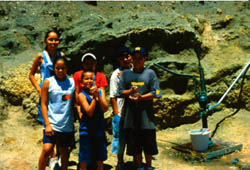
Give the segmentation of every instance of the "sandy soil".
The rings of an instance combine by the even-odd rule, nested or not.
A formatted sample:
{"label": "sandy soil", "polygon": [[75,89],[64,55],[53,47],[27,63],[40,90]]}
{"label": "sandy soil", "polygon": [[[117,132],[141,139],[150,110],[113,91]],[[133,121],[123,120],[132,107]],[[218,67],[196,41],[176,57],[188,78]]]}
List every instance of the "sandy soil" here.
{"label": "sandy soil", "polygon": [[[242,109],[238,114],[222,123],[215,136],[214,139],[229,142],[234,142],[243,144],[243,149],[227,155],[222,156],[218,158],[206,161],[188,159],[179,152],[174,151],[171,149],[174,145],[168,142],[172,142],[182,144],[190,142],[190,137],[188,133],[189,130],[198,129],[202,127],[201,121],[194,124],[188,124],[175,128],[171,128],[157,132],[157,137],[159,153],[158,155],[154,157],[153,166],[158,170],[174,170],[178,169],[183,170],[220,170],[249,169],[250,162],[249,158],[250,152],[250,142],[248,139],[248,135],[250,131],[250,113]],[[8,108],[9,114],[8,118],[0,122],[0,170],[33,170],[37,169],[37,164],[42,145],[41,141],[42,137],[42,127],[34,122],[27,120],[25,114],[20,106],[12,106]],[[213,130],[217,122],[234,110],[226,109],[216,113],[208,118],[208,126]],[[110,151],[111,145],[108,146],[109,152],[108,159],[105,163],[105,169],[109,169],[114,170],[116,163],[116,155],[111,155]],[[70,160],[73,164],[68,168],[71,170],[76,170],[77,154],[78,150],[74,150],[71,155]],[[127,163],[127,169],[131,170],[132,161],[132,157],[124,156]],[[234,165],[232,161],[237,158],[240,161]]]}

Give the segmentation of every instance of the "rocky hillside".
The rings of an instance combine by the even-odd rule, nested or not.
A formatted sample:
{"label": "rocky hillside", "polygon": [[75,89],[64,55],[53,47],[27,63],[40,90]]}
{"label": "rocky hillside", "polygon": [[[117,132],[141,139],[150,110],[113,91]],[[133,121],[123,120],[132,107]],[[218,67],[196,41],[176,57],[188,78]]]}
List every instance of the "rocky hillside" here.
{"label": "rocky hillside", "polygon": [[[71,62],[70,74],[79,69],[81,56],[87,52],[94,52],[98,57],[98,69],[104,72],[108,78],[115,67],[115,50],[124,43],[129,47],[142,46],[148,50],[149,54],[146,66],[155,70],[159,78],[160,84],[164,97],[155,101],[156,118],[158,123],[158,128],[176,127],[181,124],[194,122],[200,119],[199,112],[200,108],[194,94],[194,85],[193,81],[173,75],[156,67],[153,63],[158,63],[174,71],[199,77],[198,62],[194,49],[196,45],[201,45],[201,63],[203,67],[207,86],[208,97],[211,104],[216,103],[224,93],[243,68],[249,62],[250,50],[250,2],[244,2],[117,2],[94,2],[90,3],[82,2],[0,2],[0,70],[1,74],[0,83],[0,94],[12,104],[22,105],[32,118],[36,116],[36,108],[37,96],[28,79],[28,74],[32,60],[36,54],[44,48],[43,40],[45,32],[52,29],[57,29],[61,35],[61,41],[60,48],[64,51]],[[237,100],[240,89],[239,81],[220,106],[234,108],[238,106]],[[246,109],[250,109],[249,82],[250,76],[249,71],[246,76],[242,99],[240,106]]]}

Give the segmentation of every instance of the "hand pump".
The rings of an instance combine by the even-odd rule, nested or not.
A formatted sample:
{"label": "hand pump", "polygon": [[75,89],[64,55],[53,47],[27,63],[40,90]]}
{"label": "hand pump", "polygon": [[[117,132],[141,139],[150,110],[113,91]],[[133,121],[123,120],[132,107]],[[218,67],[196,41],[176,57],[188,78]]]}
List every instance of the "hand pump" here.
{"label": "hand pump", "polygon": [[195,95],[199,103],[201,109],[200,110],[200,115],[202,119],[202,124],[203,128],[208,128],[207,121],[207,117],[208,101],[206,89],[205,79],[204,76],[204,72],[200,62],[200,46],[195,47],[195,51],[197,55],[198,61],[198,65],[200,77],[200,80],[198,80],[196,76],[184,74],[177,73],[173,71],[172,71],[165,67],[159,64],[155,63],[153,64],[160,68],[174,75],[191,79],[194,81],[194,85]]}
{"label": "hand pump", "polygon": [[207,121],[207,116],[208,102],[206,86],[204,75],[204,72],[200,62],[200,46],[196,46],[198,47],[195,47],[195,51],[198,59],[198,65],[200,77],[200,90],[198,95],[197,96],[198,101],[200,106],[200,115],[202,119],[202,124],[203,128],[208,128]]}

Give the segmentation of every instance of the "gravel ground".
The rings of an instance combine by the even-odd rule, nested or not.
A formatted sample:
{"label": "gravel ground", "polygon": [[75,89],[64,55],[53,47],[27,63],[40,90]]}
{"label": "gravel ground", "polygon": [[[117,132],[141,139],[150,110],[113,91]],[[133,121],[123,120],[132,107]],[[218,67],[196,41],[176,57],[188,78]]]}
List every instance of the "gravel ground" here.
{"label": "gravel ground", "polygon": [[[250,150],[250,143],[248,139],[248,135],[250,131],[250,116],[249,112],[245,110],[241,110],[239,113],[223,122],[217,132],[214,138],[214,141],[218,140],[226,142],[235,142],[239,144],[243,144],[243,149],[239,151],[210,160],[205,161],[193,159],[189,159],[180,152],[176,152],[171,148],[175,145],[168,142],[182,144],[190,142],[190,137],[188,133],[189,130],[198,129],[202,127],[201,121],[193,124],[188,124],[175,128],[171,128],[157,132],[157,137],[159,153],[158,155],[154,157],[153,166],[158,170],[174,170],[178,169],[183,170],[220,170],[249,169],[250,162],[249,158]],[[0,121],[0,170],[33,170],[37,169],[37,164],[42,146],[41,139],[42,133],[42,127],[39,125],[25,118],[25,114],[20,106],[10,106],[8,109],[9,113],[7,119]],[[227,115],[232,113],[233,109],[227,109],[215,113],[211,116],[208,117],[208,125],[211,130],[213,130],[217,122]],[[111,154],[110,150],[112,145],[108,145],[109,152],[108,159],[105,163],[105,170],[114,170],[116,163],[116,156]],[[70,170],[76,170],[77,154],[78,150],[73,150],[70,159],[72,166],[69,167]],[[132,157],[125,156],[126,165],[128,170],[132,169]],[[237,159],[236,163],[233,162]]]}

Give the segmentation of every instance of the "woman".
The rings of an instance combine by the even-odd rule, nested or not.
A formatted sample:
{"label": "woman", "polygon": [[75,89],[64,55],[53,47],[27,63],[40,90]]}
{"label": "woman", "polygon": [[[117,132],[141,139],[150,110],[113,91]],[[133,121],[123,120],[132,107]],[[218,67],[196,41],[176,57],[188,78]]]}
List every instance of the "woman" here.
{"label": "woman", "polygon": [[[47,32],[44,39],[44,44],[45,42],[46,46],[43,52],[38,53],[34,60],[34,61],[29,74],[29,78],[32,84],[35,88],[39,96],[40,98],[41,96],[41,88],[43,83],[45,79],[53,75],[53,62],[56,57],[64,56],[64,53],[61,52],[57,50],[58,44],[59,46],[59,34],[54,31],[50,31],[48,32]],[[38,122],[42,123],[43,124],[44,122],[41,113],[40,99],[39,101],[38,108]],[[35,78],[35,74],[37,71],[40,66],[41,79],[40,86],[38,83]]]}

